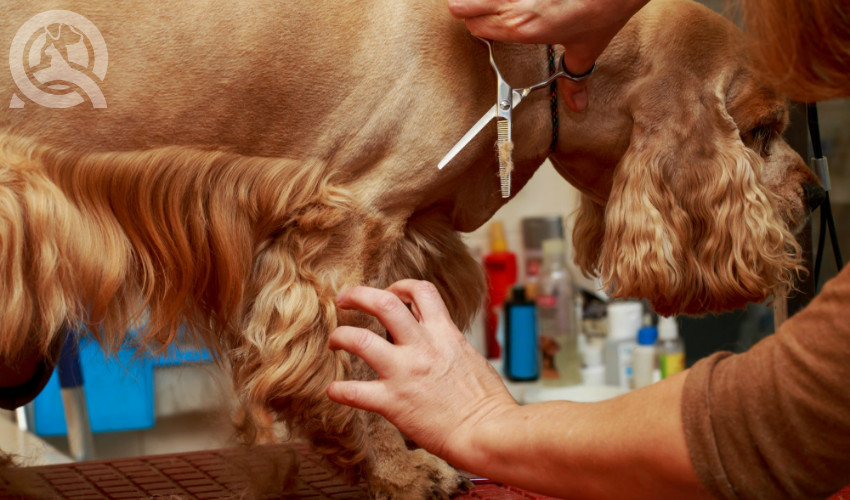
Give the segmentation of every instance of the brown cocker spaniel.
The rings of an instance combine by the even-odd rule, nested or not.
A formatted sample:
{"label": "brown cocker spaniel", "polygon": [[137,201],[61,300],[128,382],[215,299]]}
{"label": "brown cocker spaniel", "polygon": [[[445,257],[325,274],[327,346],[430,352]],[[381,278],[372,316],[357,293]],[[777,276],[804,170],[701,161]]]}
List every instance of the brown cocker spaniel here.
{"label": "brown cocker spaniel", "polygon": [[[450,494],[464,483],[450,466],[423,451],[408,451],[400,434],[381,417],[329,402],[324,389],[334,379],[375,376],[361,361],[326,348],[327,336],[338,324],[368,326],[383,335],[381,326],[364,316],[335,309],[334,298],[341,290],[361,283],[382,288],[404,277],[435,282],[459,326],[464,327],[479,306],[484,288],[480,265],[469,256],[458,232],[479,228],[502,204],[494,150],[495,126],[481,134],[441,172],[436,163],[496,99],[486,47],[450,16],[443,1],[378,0],[197,2],[69,0],[62,7],[86,17],[99,30],[108,49],[108,69],[100,79],[82,54],[97,56],[91,34],[80,26],[62,33],[62,23],[49,24],[28,40],[30,66],[73,66],[79,84],[26,77],[40,94],[83,97],[83,103],[61,109],[36,104],[5,70],[0,75],[0,356],[13,359],[27,345],[38,344],[47,356],[64,324],[89,328],[106,347],[118,347],[128,326],[149,317],[143,337],[153,349],[169,345],[183,326],[201,344],[213,350],[230,372],[247,419],[241,429],[249,441],[267,413],[304,435],[337,467],[367,478],[375,498],[428,498]],[[788,117],[787,103],[750,69],[740,32],[723,18],[688,0],[653,0],[615,38],[589,81],[590,108],[577,115],[560,104],[557,145],[549,154],[553,127],[546,92],[531,95],[515,113],[513,190],[518,192],[546,157],[583,193],[574,236],[579,265],[588,273],[600,273],[613,296],[646,298],[663,314],[725,310],[787,291],[799,266],[800,251],[792,236],[811,206],[805,194],[818,184],[781,136]],[[546,47],[496,44],[497,58],[507,80],[518,87],[547,77]],[[54,1],[11,2],[0,20],[0,44],[5,52],[26,21],[53,7]]]}

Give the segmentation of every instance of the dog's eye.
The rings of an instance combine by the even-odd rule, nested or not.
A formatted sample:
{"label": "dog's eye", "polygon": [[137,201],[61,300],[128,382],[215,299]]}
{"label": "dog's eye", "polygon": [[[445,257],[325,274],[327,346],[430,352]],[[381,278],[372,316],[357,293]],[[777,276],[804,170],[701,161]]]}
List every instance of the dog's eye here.
{"label": "dog's eye", "polygon": [[770,142],[776,133],[774,127],[763,125],[754,128],[742,137],[746,145],[763,157],[769,156],[769,152]]}

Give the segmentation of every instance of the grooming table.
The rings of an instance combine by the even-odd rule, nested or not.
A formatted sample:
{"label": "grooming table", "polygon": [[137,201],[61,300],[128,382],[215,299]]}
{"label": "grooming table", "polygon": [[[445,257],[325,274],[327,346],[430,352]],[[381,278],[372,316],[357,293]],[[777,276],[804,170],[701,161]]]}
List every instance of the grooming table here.
{"label": "grooming table", "polygon": [[[263,446],[250,449],[230,449],[194,452],[105,461],[98,461],[34,467],[22,469],[27,476],[27,483],[37,489],[36,499],[102,500],[107,499],[193,499],[202,500],[238,498],[245,488],[247,477],[274,473],[275,464],[285,466],[283,458],[297,454],[301,462],[294,484],[289,484],[287,490],[276,493],[266,492],[255,497],[263,499],[368,499],[366,484],[350,485],[332,471],[304,444],[288,445]],[[543,500],[552,498],[531,493],[515,488],[484,481],[466,493],[455,496],[455,500]],[[846,488],[832,496],[830,500],[850,500],[850,488]],[[7,482],[0,476],[0,499],[10,498]]]}
{"label": "grooming table", "polygon": [[[181,453],[104,461],[97,461],[25,468],[21,472],[27,475],[26,483],[34,488],[35,498],[83,500],[158,498],[169,499],[195,499],[200,500],[237,498],[244,492],[250,477],[262,478],[281,472],[294,473],[293,457],[298,454],[299,466],[297,476],[281,491],[258,490],[253,493],[257,498],[350,499],[368,499],[366,484],[350,485],[321,461],[320,457],[308,449],[307,444],[295,443],[287,445],[274,445],[243,449],[239,448]],[[474,489],[453,498],[458,499],[541,500],[551,498],[526,492],[522,490],[480,480]],[[0,476],[0,498],[8,498],[9,483]]]}

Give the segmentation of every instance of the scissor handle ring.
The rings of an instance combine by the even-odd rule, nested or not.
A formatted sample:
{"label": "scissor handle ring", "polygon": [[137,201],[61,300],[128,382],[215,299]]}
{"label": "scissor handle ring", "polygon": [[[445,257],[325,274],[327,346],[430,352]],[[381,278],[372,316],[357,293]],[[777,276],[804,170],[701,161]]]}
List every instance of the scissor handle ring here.
{"label": "scissor handle ring", "polygon": [[575,82],[580,82],[588,78],[595,70],[597,66],[596,61],[589,70],[583,73],[576,75],[570,72],[566,67],[564,60],[564,54],[562,54],[561,61],[561,71],[563,74],[563,76]]}

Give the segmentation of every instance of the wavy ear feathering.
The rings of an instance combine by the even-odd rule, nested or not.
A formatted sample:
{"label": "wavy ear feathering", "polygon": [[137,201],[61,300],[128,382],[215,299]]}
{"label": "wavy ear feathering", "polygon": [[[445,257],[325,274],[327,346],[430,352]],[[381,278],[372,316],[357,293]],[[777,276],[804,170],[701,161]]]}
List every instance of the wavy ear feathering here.
{"label": "wavy ear feathering", "polygon": [[760,180],[764,160],[742,142],[739,130],[726,110],[724,92],[719,89],[705,89],[700,96],[653,97],[651,92],[642,93],[634,113],[634,125],[629,148],[615,170],[608,204],[604,208],[583,196],[574,234],[578,263],[585,273],[599,272],[611,297],[646,297],[659,314],[693,314],[734,309],[772,296],[782,296],[792,287],[795,274],[800,271],[801,249],[778,213],[779,199]]}

